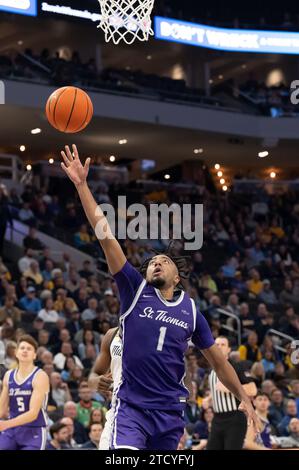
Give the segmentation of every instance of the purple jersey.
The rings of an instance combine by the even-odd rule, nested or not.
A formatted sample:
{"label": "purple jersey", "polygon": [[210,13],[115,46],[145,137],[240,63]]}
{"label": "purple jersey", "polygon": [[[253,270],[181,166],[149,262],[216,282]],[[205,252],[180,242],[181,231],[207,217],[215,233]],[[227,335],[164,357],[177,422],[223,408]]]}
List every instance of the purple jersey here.
{"label": "purple jersey", "polygon": [[138,271],[137,272],[127,261],[122,270],[114,276],[119,289],[122,309],[121,322],[123,345],[122,370],[122,380],[116,397],[140,408],[162,410],[181,410],[185,408],[186,399],[189,394],[184,384],[185,368],[184,355],[190,339],[201,349],[207,349],[215,343],[206,320],[197,310],[194,302],[187,293],[182,291],[178,298],[174,301],[168,301],[163,298],[159,290],[147,283]]}
{"label": "purple jersey", "polygon": [[[33,387],[32,383],[35,377],[39,373],[40,369],[36,367],[30,375],[21,383],[18,382],[16,378],[17,374],[17,369],[11,371],[8,378],[9,398],[10,419],[14,418],[24,413],[29,411],[30,407],[30,402],[33,391]],[[48,396],[46,395],[41,409],[36,420],[27,424],[26,423],[26,427],[47,427],[47,416],[46,412],[47,406]]]}

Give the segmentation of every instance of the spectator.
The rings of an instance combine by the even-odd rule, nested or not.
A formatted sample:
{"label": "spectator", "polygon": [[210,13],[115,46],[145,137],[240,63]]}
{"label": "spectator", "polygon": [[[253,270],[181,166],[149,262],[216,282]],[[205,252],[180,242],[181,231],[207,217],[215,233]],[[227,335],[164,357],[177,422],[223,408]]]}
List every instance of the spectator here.
{"label": "spectator", "polygon": [[37,232],[35,227],[29,227],[28,235],[23,239],[23,245],[25,249],[29,249],[27,248],[37,251],[41,250],[44,248],[44,244],[37,238]]}
{"label": "spectator", "polygon": [[50,339],[51,346],[54,354],[58,354],[59,353],[61,349],[62,343],[70,343],[71,341],[71,336],[69,331],[65,326],[65,319],[64,319],[60,317],[59,318],[56,323],[56,328],[52,331]]}
{"label": "spectator", "polygon": [[293,417],[290,421],[288,428],[289,433],[288,437],[275,437],[274,441],[275,445],[276,446],[280,448],[289,448],[287,449],[295,448],[299,449],[299,419]]}
{"label": "spectator", "polygon": [[21,308],[27,312],[29,311],[31,312],[38,313],[41,309],[41,304],[40,300],[36,297],[36,291],[35,287],[31,286],[30,285],[27,289],[27,291],[26,296],[25,296],[21,298],[19,303]]}
{"label": "spectator", "polygon": [[77,406],[77,418],[80,423],[86,428],[88,427],[91,413],[92,409],[97,408],[102,408],[102,404],[98,402],[92,400],[92,393],[87,383],[86,382],[82,382],[79,388],[79,394],[80,400]]}
{"label": "spectator", "polygon": [[95,254],[95,248],[93,244],[94,241],[96,240],[94,236],[90,236],[88,229],[86,224],[82,224],[80,227],[79,231],[75,233],[74,238],[74,242],[76,247],[81,249],[92,256]]}
{"label": "spectator", "polygon": [[99,353],[99,346],[96,340],[94,332],[91,330],[85,330],[84,333],[83,338],[83,342],[79,344],[78,348],[78,352],[81,360],[84,360],[86,357],[86,350],[88,345],[92,345],[95,349],[95,352],[97,356]]}
{"label": "spectator", "polygon": [[54,286],[54,284],[52,282],[52,273],[54,268],[54,264],[52,260],[48,259],[46,260],[45,261],[45,267],[42,271],[41,273],[43,278],[43,280],[48,282],[51,288],[55,287]]}
{"label": "spectator", "polygon": [[241,360],[249,360],[254,362],[259,361],[263,358],[262,357],[260,350],[258,346],[258,337],[255,331],[251,331],[248,336],[247,338],[247,342],[239,347],[240,356]]}
{"label": "spectator", "polygon": [[41,367],[43,367],[45,365],[52,365],[53,363],[53,355],[50,351],[46,350],[42,353],[41,358]]}
{"label": "spectator", "polygon": [[61,346],[61,348],[60,352],[55,355],[54,360],[54,364],[57,369],[61,371],[65,368],[65,366],[67,359],[68,358],[72,357],[73,358],[76,365],[83,369],[83,366],[80,360],[77,356],[73,354],[73,349],[71,343],[67,342],[63,342]]}
{"label": "spectator", "polygon": [[91,266],[91,262],[89,260],[85,260],[83,263],[83,269],[79,271],[79,273],[80,277],[84,278],[88,280],[90,277],[94,275],[94,271]]}
{"label": "spectator", "polygon": [[45,305],[43,309],[42,308],[38,314],[38,317],[42,319],[45,323],[56,323],[59,317],[57,312],[53,308],[54,303],[52,298],[48,298],[45,302]]}
{"label": "spectator", "polygon": [[42,329],[43,330],[39,330],[37,336],[38,344],[41,346],[45,346],[43,347],[49,348],[49,343],[50,335],[49,331]]}
{"label": "spectator", "polygon": [[274,382],[271,380],[264,380],[262,383],[261,388],[262,392],[266,394],[269,398],[271,395],[272,391],[276,388]]}
{"label": "spectator", "polygon": [[297,418],[297,408],[296,401],[292,399],[287,400],[286,409],[286,413],[285,415],[277,426],[277,429],[279,436],[287,436],[288,434],[288,427],[290,422],[292,418]]}
{"label": "spectator", "polygon": [[43,282],[43,278],[40,272],[39,266],[37,262],[35,260],[31,262],[30,265],[29,269],[24,272],[23,275],[26,278],[30,281],[35,282],[33,283],[37,286],[40,286]]}
{"label": "spectator", "polygon": [[70,447],[67,442],[69,434],[69,431],[66,424],[64,424],[58,421],[58,422],[54,423],[50,428],[50,432],[51,440],[47,443],[46,450],[58,450],[69,449]]}
{"label": "spectator", "polygon": [[70,313],[69,318],[69,320],[67,324],[68,331],[69,331],[72,337],[74,337],[78,331],[80,331],[82,328],[82,323],[80,317],[80,312],[77,310],[79,309],[75,309]]}
{"label": "spectator", "polygon": [[70,268],[68,275],[68,279],[65,284],[66,289],[67,289],[70,294],[74,294],[74,293],[79,287],[79,277],[77,272],[75,268]]}
{"label": "spectator", "polygon": [[271,284],[270,280],[266,279],[263,282],[263,288],[259,294],[258,297],[259,300],[269,306],[273,306],[277,305],[278,301],[275,293],[271,288]]}
{"label": "spectator", "polygon": [[242,302],[240,306],[240,312],[239,317],[241,322],[242,334],[243,337],[250,334],[253,330],[255,330],[256,323],[256,319],[254,317],[250,312],[248,303],[244,302]]}
{"label": "spectator", "polygon": [[18,267],[21,274],[30,269],[30,265],[33,260],[34,260],[33,255],[33,251],[30,249],[26,249],[25,251],[25,255],[19,259],[18,263]]}
{"label": "spectator", "polygon": [[51,375],[50,380],[50,385],[49,402],[50,404],[54,404],[57,408],[62,407],[66,404],[65,403],[72,400],[72,398],[68,388],[68,385],[62,381],[61,375],[57,372],[53,372]]}
{"label": "spectator", "polygon": [[36,222],[36,220],[34,214],[30,208],[30,204],[28,202],[24,202],[21,209],[19,210],[18,215],[19,219],[23,222],[27,224],[35,224]]}
{"label": "spectator", "polygon": [[193,433],[197,438],[202,439],[208,439],[214,415],[213,408],[211,407],[206,408],[208,409],[202,409],[201,418],[200,420],[196,422],[193,431]]}
{"label": "spectator", "polygon": [[293,292],[293,284],[291,280],[290,279],[286,279],[284,283],[284,288],[281,292],[279,297],[280,303],[286,306],[288,304],[292,304],[290,305],[296,306],[299,304],[299,300],[298,296],[294,295]]}
{"label": "spectator", "polygon": [[[186,406],[185,415],[185,420],[188,426],[189,424],[193,426],[188,427],[189,430],[193,430],[194,426],[194,425],[200,418],[201,414],[201,410],[198,404],[197,397],[197,395],[198,385],[196,381],[192,380],[191,383],[191,392]],[[198,367],[196,363],[196,372],[198,369]],[[190,361],[189,364],[189,368],[190,366]],[[196,360],[196,356],[194,356],[195,358]]]}
{"label": "spectator", "polygon": [[269,408],[269,412],[268,415],[270,424],[277,430],[277,425],[281,422],[285,415],[284,408],[284,402],[283,404],[284,399],[281,390],[278,389],[274,389],[271,393],[271,404]]}
{"label": "spectator", "polygon": [[92,297],[88,299],[88,308],[84,310],[81,316],[81,317],[83,321],[88,320],[93,320],[97,317],[97,313],[98,303],[97,299],[93,297]]}
{"label": "spectator", "polygon": [[74,433],[75,431],[74,426],[74,422],[72,418],[68,417],[64,417],[61,419],[61,423],[65,424],[68,430],[68,435],[67,442],[69,446],[71,449],[75,449],[79,448],[79,446],[75,439],[75,435]]}
{"label": "spectator", "polygon": [[106,420],[105,418],[105,414],[103,410],[103,408],[96,408],[92,410],[90,416],[89,427],[93,424],[101,424],[103,427],[104,428]]}
{"label": "spectator", "polygon": [[263,284],[260,278],[260,274],[259,273],[256,269],[252,269],[250,273],[250,279],[247,283],[247,287],[250,294],[255,297],[259,296],[263,288]]}
{"label": "spectator", "polygon": [[64,404],[64,411],[63,416],[69,418],[73,419],[74,429],[74,438],[77,444],[82,444],[86,442],[88,437],[86,431],[84,427],[77,419],[77,407],[76,403],[72,401],[69,401]]}
{"label": "spectator", "polygon": [[252,366],[250,371],[250,375],[258,388],[260,388],[265,378],[265,373],[264,368],[262,362],[255,362]]}
{"label": "spectator", "polygon": [[86,288],[80,288],[78,292],[78,296],[76,296],[76,300],[77,308],[82,312],[86,309],[88,308],[88,292]]}
{"label": "spectator", "polygon": [[9,297],[5,297],[5,301],[4,306],[0,308],[0,325],[1,325],[6,322],[7,319],[10,318],[15,326],[21,321],[22,312],[19,308],[15,306],[15,301],[14,299]]}
{"label": "spectator", "polygon": [[228,303],[227,304],[226,309],[235,315],[239,316],[240,314],[239,298],[238,295],[234,294],[231,294],[228,299]]}
{"label": "spectator", "polygon": [[89,431],[89,441],[82,445],[82,449],[98,449],[101,437],[101,435],[103,431],[103,426],[99,423],[94,423],[90,426]]}
{"label": "spectator", "polygon": [[4,365],[6,368],[7,369],[12,369],[16,367],[17,365],[16,351],[17,349],[17,343],[13,341],[8,341],[6,345],[6,351],[5,356]]}
{"label": "spectator", "polygon": [[54,303],[54,308],[58,313],[63,314],[65,309],[65,305],[68,300],[68,306],[69,310],[74,310],[78,309],[78,308],[75,302],[71,297],[67,297],[67,293],[66,289],[58,288],[56,294],[56,299]]}

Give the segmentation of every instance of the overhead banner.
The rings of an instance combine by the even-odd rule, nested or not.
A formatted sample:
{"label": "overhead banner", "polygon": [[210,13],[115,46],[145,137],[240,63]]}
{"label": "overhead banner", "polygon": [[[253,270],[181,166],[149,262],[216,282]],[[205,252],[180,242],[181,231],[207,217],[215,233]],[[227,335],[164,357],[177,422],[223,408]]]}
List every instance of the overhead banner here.
{"label": "overhead banner", "polygon": [[84,19],[96,22],[101,20],[101,16],[100,13],[92,12],[86,9],[82,10],[77,9],[70,6],[61,4],[57,5],[56,1],[54,3],[41,2],[41,11],[43,12],[61,15],[67,16],[75,18]]}
{"label": "overhead banner", "polygon": [[274,31],[267,31],[221,28],[187,22],[169,18],[155,17],[154,23],[155,27],[155,38],[164,40],[201,47],[225,51],[288,54],[299,54],[299,33]]}
{"label": "overhead banner", "polygon": [[12,13],[33,16],[37,16],[37,0],[0,0],[0,11],[4,11]]}

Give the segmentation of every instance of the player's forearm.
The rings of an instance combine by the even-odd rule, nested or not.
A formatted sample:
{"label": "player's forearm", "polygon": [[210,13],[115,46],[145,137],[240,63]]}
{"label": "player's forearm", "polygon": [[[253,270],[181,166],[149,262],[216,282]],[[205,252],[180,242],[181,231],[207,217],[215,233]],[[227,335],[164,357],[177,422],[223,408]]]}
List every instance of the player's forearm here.
{"label": "player's forearm", "polygon": [[88,384],[91,390],[93,391],[97,391],[99,383],[99,375],[94,373],[95,372],[91,372],[88,378]]}
{"label": "player's forearm", "polygon": [[29,411],[22,414],[15,418],[9,419],[6,424],[7,424],[6,428],[12,428],[30,423],[37,419],[38,415],[38,411],[33,410],[29,410]]}
{"label": "player's forearm", "polygon": [[2,404],[0,401],[0,419],[6,419],[8,415],[8,405]]}
{"label": "player's forearm", "polygon": [[111,231],[107,220],[100,206],[96,202],[90,190],[86,181],[81,184],[76,186],[76,188],[86,215],[91,225],[94,230],[100,226],[98,223],[100,222],[103,228],[102,232],[103,236],[100,241],[101,243],[104,239],[104,234],[106,233],[108,238],[108,236],[112,237]]}
{"label": "player's forearm", "polygon": [[103,213],[102,209],[95,201],[86,182],[76,186],[83,207],[87,217],[100,243],[105,255],[111,275],[120,271],[126,262],[126,258],[120,245],[112,232],[107,219]]}

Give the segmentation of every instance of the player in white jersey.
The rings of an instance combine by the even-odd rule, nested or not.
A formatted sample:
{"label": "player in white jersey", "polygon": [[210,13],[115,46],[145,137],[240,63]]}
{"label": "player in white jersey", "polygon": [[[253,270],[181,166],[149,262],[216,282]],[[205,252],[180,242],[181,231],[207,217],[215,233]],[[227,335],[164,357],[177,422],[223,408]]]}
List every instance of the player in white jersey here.
{"label": "player in white jersey", "polygon": [[106,414],[106,421],[104,429],[102,433],[99,448],[101,450],[109,450],[113,424],[114,420],[114,414],[116,395],[116,391],[118,388],[121,381],[122,367],[122,342],[119,333],[118,327],[108,330],[101,343],[101,350],[99,355],[96,360],[95,364],[89,378],[89,384],[92,389],[102,392],[104,395],[107,394],[107,389],[111,388],[113,383],[113,390],[110,410]]}

